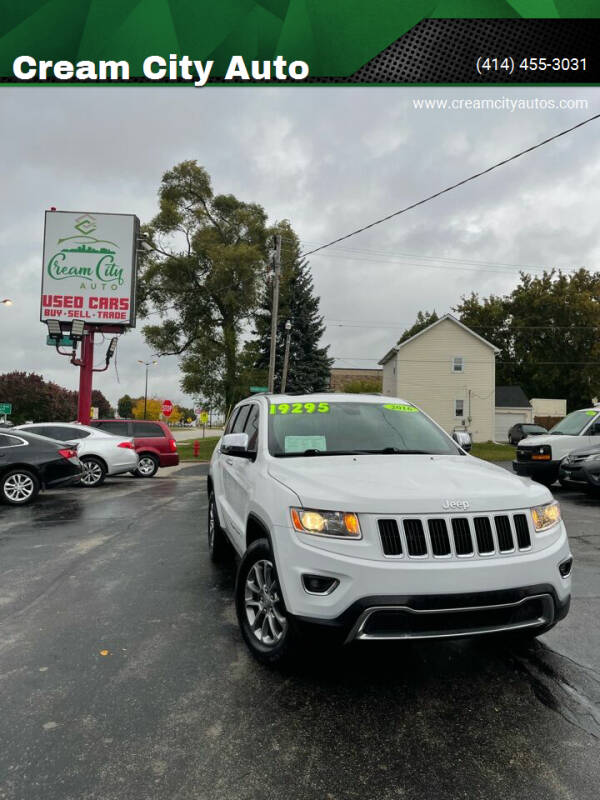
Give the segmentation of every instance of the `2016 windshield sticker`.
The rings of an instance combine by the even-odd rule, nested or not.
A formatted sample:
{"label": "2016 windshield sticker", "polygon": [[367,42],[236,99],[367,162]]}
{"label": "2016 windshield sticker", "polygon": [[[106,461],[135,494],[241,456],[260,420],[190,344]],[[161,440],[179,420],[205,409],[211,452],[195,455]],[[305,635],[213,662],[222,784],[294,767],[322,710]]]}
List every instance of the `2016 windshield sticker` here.
{"label": "2016 windshield sticker", "polygon": [[590,416],[594,416],[597,412],[592,410],[588,410],[587,412],[586,410],[586,415]]}
{"label": "2016 windshield sticker", "polygon": [[288,403],[274,404],[270,406],[270,415],[283,414],[301,414],[324,413],[328,413],[330,409],[329,407],[329,403],[323,402],[317,403],[308,402],[304,403]]}
{"label": "2016 windshield sticker", "polygon": [[384,404],[384,409],[405,412],[418,412],[418,409],[416,407],[404,404]]}

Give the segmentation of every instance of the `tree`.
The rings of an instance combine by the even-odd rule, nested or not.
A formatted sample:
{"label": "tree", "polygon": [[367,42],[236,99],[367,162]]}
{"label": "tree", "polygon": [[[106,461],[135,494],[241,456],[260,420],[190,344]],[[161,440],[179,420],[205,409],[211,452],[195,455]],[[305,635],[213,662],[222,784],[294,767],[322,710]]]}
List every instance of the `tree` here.
{"label": "tree", "polygon": [[[40,374],[14,371],[0,376],[0,397],[3,402],[10,402],[14,408],[10,418],[16,424],[21,424],[28,420],[36,422],[47,421],[73,421],[77,415],[77,392],[66,389],[53,382],[45,381]],[[92,392],[92,405],[99,407],[99,415],[110,418],[115,415],[106,397],[98,389]]]}
{"label": "tree", "polygon": [[589,404],[594,396],[600,396],[600,303],[600,274],[581,269],[569,275],[555,270],[536,276],[521,273],[519,283],[509,296],[501,297],[492,296],[482,300],[475,294],[463,298],[455,309],[463,323],[500,348],[496,368],[496,385],[520,385],[529,397],[547,397],[566,398],[569,411]]}
{"label": "tree", "polygon": [[92,400],[91,405],[98,408],[98,414],[100,419],[111,419],[115,417],[114,410],[107,399],[100,390],[94,389],[92,392]]}
{"label": "tree", "polygon": [[[275,382],[276,389],[281,386],[286,334],[285,324],[288,319],[291,324],[290,352],[286,392],[307,392],[326,391],[329,385],[329,374],[333,360],[328,355],[328,346],[319,346],[325,329],[319,310],[319,298],[315,296],[313,282],[308,263],[302,257],[299,241],[289,222],[285,220],[276,225],[275,231],[282,236],[280,295],[276,345]],[[271,334],[272,287],[270,283],[263,289],[259,307],[254,316],[254,337],[247,345],[244,360],[247,378],[259,385],[267,384]]]}
{"label": "tree", "polygon": [[432,312],[424,312],[420,311],[418,312],[416,322],[409,328],[404,331],[397,343],[399,344],[407,340],[439,320],[439,318],[435,310]]}
{"label": "tree", "polygon": [[119,417],[127,419],[131,418],[132,416],[133,405],[135,401],[127,394],[118,399],[117,409]]}
{"label": "tree", "polygon": [[160,354],[178,354],[183,356],[180,364],[184,375],[181,385],[186,393],[203,395],[223,409],[235,402],[238,392],[240,337],[243,324],[256,305],[260,278],[265,270],[267,234],[266,215],[261,205],[240,201],[232,195],[214,195],[208,172],[195,161],[184,161],[164,174],[159,191],[159,213],[144,230],[154,251],[142,259],[140,274],[141,314],[149,314],[151,307],[161,314],[162,323],[145,325],[143,332],[152,350]]}
{"label": "tree", "polygon": [[[143,420],[144,418],[148,420],[158,420],[162,418],[162,401],[154,397],[148,397],[146,405],[146,414],[144,417],[144,406],[145,402],[143,397],[136,400],[133,405],[132,414],[134,419]],[[177,406],[174,406],[171,415],[164,419],[170,423],[177,423],[181,416]]]}

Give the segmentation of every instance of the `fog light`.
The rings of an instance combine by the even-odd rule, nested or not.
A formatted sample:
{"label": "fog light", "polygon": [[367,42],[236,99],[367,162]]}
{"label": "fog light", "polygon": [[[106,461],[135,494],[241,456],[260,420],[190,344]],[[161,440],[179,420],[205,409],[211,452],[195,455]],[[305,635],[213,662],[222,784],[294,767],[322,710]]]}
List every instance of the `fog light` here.
{"label": "fog light", "polygon": [[572,568],[573,559],[574,558],[570,557],[564,561],[560,563],[558,568],[560,573],[561,577],[565,578],[569,576]]}
{"label": "fog light", "polygon": [[331,577],[306,574],[302,575],[303,588],[308,594],[323,595],[327,595],[332,593],[339,584],[339,580]]}

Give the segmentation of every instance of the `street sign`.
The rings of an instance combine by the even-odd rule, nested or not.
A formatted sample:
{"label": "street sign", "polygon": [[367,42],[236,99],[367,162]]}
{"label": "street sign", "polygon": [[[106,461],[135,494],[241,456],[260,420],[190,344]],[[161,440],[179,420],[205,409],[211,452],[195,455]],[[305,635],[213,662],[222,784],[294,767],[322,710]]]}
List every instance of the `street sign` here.
{"label": "street sign", "polygon": [[10,415],[12,412],[12,404],[10,403],[0,403],[0,414]]}
{"label": "street sign", "polygon": [[162,404],[161,409],[164,416],[169,417],[172,413],[173,409],[173,405],[171,401],[169,400],[165,400]]}
{"label": "street sign", "polygon": [[97,407],[92,406],[91,409],[91,414],[90,412],[91,419],[96,420],[99,418],[99,408]]}
{"label": "street sign", "polygon": [[202,411],[199,416],[200,416],[200,420],[202,424],[206,424],[208,422],[209,416],[207,412],[206,411]]}
{"label": "street sign", "polygon": [[266,386],[250,386],[250,392],[253,393],[268,392],[268,387]]}
{"label": "street sign", "polygon": [[[67,336],[63,336],[58,342],[58,346],[67,347],[74,347],[74,340]],[[47,336],[47,345],[54,346],[57,344],[57,340],[49,336]]]}

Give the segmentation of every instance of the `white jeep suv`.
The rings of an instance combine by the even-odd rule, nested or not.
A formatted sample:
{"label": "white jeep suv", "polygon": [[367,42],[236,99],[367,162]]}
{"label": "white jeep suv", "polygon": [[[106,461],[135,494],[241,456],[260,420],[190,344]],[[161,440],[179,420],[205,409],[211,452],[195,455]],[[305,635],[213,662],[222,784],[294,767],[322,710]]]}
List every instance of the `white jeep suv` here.
{"label": "white jeep suv", "polygon": [[415,406],[403,400],[372,395],[323,394],[296,396],[263,394],[238,403],[211,460],[208,481],[208,540],[211,557],[217,562],[235,550],[241,558],[236,579],[235,602],[242,635],[256,658],[274,664],[287,657],[307,632],[322,630],[330,640],[419,639],[505,632],[534,636],[548,630],[569,611],[572,559],[560,509],[547,488],[466,454],[439,426]]}

